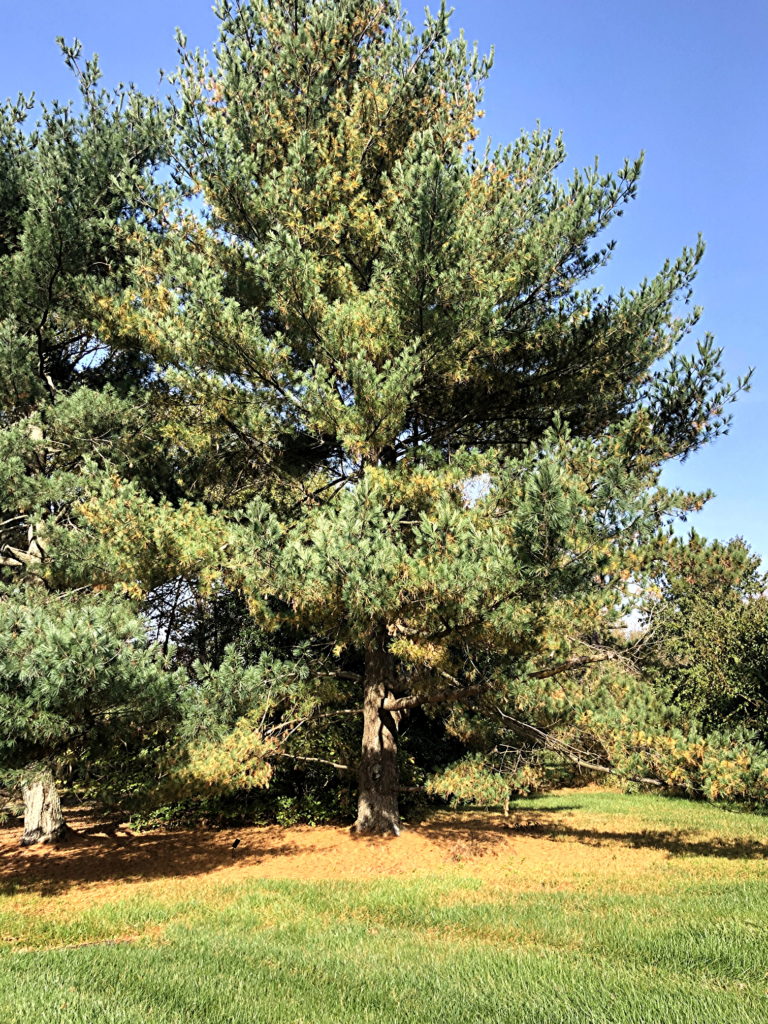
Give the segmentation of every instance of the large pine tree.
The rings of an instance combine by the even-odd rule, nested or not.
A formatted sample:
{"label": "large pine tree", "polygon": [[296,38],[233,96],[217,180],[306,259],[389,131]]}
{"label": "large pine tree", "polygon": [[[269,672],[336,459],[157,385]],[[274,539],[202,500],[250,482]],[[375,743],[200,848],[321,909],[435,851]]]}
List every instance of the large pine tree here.
{"label": "large pine tree", "polygon": [[635,193],[641,162],[629,161],[614,175],[593,168],[564,179],[561,139],[538,129],[499,149],[476,148],[478,106],[490,64],[451,35],[445,7],[416,32],[392,0],[220,0],[220,36],[211,61],[181,44],[171,177],[146,190],[142,210],[124,230],[134,252],[131,281],[96,305],[92,329],[114,352],[136,346],[154,362],[151,406],[167,417],[165,458],[176,491],[152,489],[119,466],[78,508],[78,529],[109,582],[141,597],[173,585],[211,601],[238,594],[253,629],[282,650],[278,683],[262,665],[255,677],[240,643],[225,655],[226,679],[238,663],[253,684],[260,715],[242,719],[261,731],[265,756],[288,754],[298,725],[321,740],[324,724],[357,708],[362,721],[357,831],[398,831],[398,737],[404,717],[421,707],[456,721],[465,708],[511,707],[526,679],[550,677],[588,661],[617,614],[629,574],[640,571],[642,545],[672,514],[698,500],[657,486],[663,462],[686,455],[727,426],[724,408],[732,396],[709,338],[688,356],[676,351],[699,317],[686,304],[702,249],[700,242],[634,289],[606,297],[590,283],[613,249],[599,239]]}

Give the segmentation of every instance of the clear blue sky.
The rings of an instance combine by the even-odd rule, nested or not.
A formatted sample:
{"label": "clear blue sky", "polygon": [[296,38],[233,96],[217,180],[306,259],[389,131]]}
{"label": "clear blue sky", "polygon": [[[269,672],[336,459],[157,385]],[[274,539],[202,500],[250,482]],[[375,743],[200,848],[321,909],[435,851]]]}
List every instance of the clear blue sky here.
{"label": "clear blue sky", "polygon": [[[725,363],[732,377],[753,365],[756,370],[752,392],[737,404],[732,434],[667,473],[667,483],[694,489],[713,488],[718,496],[690,522],[706,535],[726,539],[740,533],[768,563],[768,212],[766,177],[768,170],[768,4],[762,0],[648,0],[630,5],[600,0],[455,0],[454,24],[485,51],[495,44],[495,68],[486,92],[484,131],[502,143],[538,122],[564,133],[570,166],[590,164],[596,154],[607,169],[644,149],[648,156],[639,196],[614,233],[619,243],[606,284],[633,286],[702,233],[709,246],[696,287],[696,301],[705,308],[701,329],[713,332],[725,350]],[[86,52],[99,52],[107,84],[130,80],[147,91],[158,88],[158,68],[172,69],[175,63],[174,28],[181,25],[193,46],[208,47],[216,34],[208,0],[36,0],[25,5],[0,0],[0,97],[34,90],[40,99],[67,98],[75,91],[53,41],[59,35],[82,38]],[[421,19],[423,3],[406,3],[415,22]]]}

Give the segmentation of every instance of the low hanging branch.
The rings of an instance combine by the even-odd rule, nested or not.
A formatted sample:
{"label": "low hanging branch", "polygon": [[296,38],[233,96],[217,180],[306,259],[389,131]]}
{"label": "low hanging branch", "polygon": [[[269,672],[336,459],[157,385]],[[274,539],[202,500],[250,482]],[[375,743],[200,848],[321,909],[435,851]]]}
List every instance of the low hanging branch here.
{"label": "low hanging branch", "polygon": [[[357,774],[358,769],[352,766],[320,758],[315,757],[294,755],[283,752],[275,752],[273,756],[288,758],[295,761],[315,763],[320,764],[353,774]],[[426,789],[422,786],[397,786],[400,793],[424,793]]]}
{"label": "low hanging branch", "polygon": [[542,729],[516,719],[497,708],[499,715],[516,732],[525,738],[535,741],[546,749],[558,754],[577,766],[593,771],[616,776],[636,783],[665,788],[666,784],[661,780],[651,777],[638,777],[624,773],[610,766],[598,763],[591,759],[587,753],[558,740]]}
{"label": "low hanging branch", "polygon": [[[664,788],[665,783],[657,778],[632,776],[592,759],[589,754],[559,740],[540,728],[514,718],[497,708],[499,715],[518,734],[584,769],[612,775],[641,784]],[[492,685],[490,680],[463,686],[460,679],[443,670],[438,670],[438,674],[453,684],[450,688],[429,693],[415,694],[401,697],[389,696],[381,702],[381,711],[398,712],[420,707],[467,700],[489,691]],[[530,673],[529,678],[541,679],[585,668],[591,665],[613,659],[615,654],[606,651],[595,657],[586,657],[560,663],[549,668]],[[290,736],[299,729],[320,720],[348,714],[360,714],[360,709],[336,709],[276,724],[268,731],[269,735],[284,732]],[[277,750],[273,755],[299,762],[319,764],[344,772],[355,773],[356,769],[352,766],[323,758],[291,754]],[[356,680],[360,678],[356,673],[334,673],[338,676]]]}

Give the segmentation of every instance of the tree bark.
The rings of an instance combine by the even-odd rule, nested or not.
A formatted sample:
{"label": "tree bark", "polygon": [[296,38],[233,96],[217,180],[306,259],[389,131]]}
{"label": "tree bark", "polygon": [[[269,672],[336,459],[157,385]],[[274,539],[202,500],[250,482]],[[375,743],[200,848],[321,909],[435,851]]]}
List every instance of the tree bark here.
{"label": "tree bark", "polygon": [[22,795],[24,803],[24,832],[21,842],[21,846],[29,846],[38,843],[47,843],[65,838],[69,831],[62,814],[59,795],[54,779],[49,772],[45,772],[34,779],[22,785]]}
{"label": "tree bark", "polygon": [[352,830],[358,834],[400,834],[400,824],[398,806],[398,730],[401,712],[385,710],[384,703],[391,694],[390,687],[393,677],[392,657],[387,650],[387,634],[382,631],[369,645],[366,651],[363,712],[363,734],[359,776],[358,815]]}

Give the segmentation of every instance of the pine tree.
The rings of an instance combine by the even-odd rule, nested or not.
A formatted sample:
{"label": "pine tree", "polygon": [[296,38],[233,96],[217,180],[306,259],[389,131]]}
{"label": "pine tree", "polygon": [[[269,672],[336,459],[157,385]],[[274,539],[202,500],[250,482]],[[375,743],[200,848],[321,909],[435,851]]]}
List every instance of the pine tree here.
{"label": "pine tree", "polygon": [[765,573],[760,570],[760,560],[739,537],[726,543],[705,540],[694,529],[686,539],[672,537],[658,544],[655,579],[646,599],[646,625],[655,640],[650,646],[645,668],[650,677],[670,688],[675,703],[710,729],[744,725],[757,730],[765,740],[765,716],[768,705],[768,604]]}
{"label": "pine tree", "polygon": [[26,805],[25,842],[54,837],[64,830],[54,778],[89,754],[104,759],[116,740],[134,732],[144,715],[157,717],[158,693],[175,682],[142,639],[144,628],[124,598],[114,595],[100,566],[85,563],[77,542],[74,510],[105,473],[141,478],[147,487],[157,488],[161,462],[152,458],[152,477],[145,472],[154,440],[147,414],[146,389],[152,361],[125,337],[119,348],[110,348],[96,331],[94,310],[128,282],[126,241],[117,228],[122,220],[139,218],[143,178],[161,156],[167,135],[158,105],[124,89],[111,96],[99,87],[98,62],[80,63],[80,46],[61,46],[80,87],[80,106],[52,104],[31,128],[26,125],[34,104],[22,98],[0,110],[0,377],[4,382],[0,401],[0,778],[23,789]]}
{"label": "pine tree", "polygon": [[416,32],[391,0],[220,0],[220,38],[211,62],[181,42],[172,184],[159,188],[153,216],[136,220],[133,278],[98,321],[98,332],[116,349],[127,336],[152,358],[175,414],[167,429],[181,492],[169,502],[118,472],[80,507],[80,521],[116,582],[145,594],[178,578],[204,595],[240,593],[256,628],[296,640],[294,702],[284,686],[276,701],[263,674],[261,726],[273,739],[293,735],[295,719],[315,736],[354,698],[362,718],[357,831],[398,831],[398,736],[405,718],[420,707],[458,721],[464,708],[509,708],[528,678],[551,678],[586,662],[617,614],[631,572],[641,572],[643,544],[668,517],[700,500],[658,487],[662,463],[688,454],[727,427],[726,405],[733,397],[708,336],[688,356],[677,349],[700,315],[686,305],[703,247],[700,241],[636,288],[606,297],[590,283],[613,249],[598,240],[635,194],[642,162],[629,160],[615,175],[592,168],[563,180],[564,143],[539,128],[501,149],[476,148],[478,107],[491,63],[451,35],[445,6]]}
{"label": "pine tree", "polygon": [[[4,641],[0,657],[0,706],[3,715],[0,736],[0,771],[4,784],[21,789],[25,805],[24,845],[58,838],[66,832],[55,782],[65,771],[85,783],[104,773],[127,777],[125,761],[132,755],[151,754],[147,747],[149,735],[162,736],[164,724],[171,725],[180,682],[153,645],[142,639],[145,627],[124,600],[117,596],[63,593],[53,596],[39,586],[0,591],[0,634]],[[119,763],[110,765],[119,750]]]}

